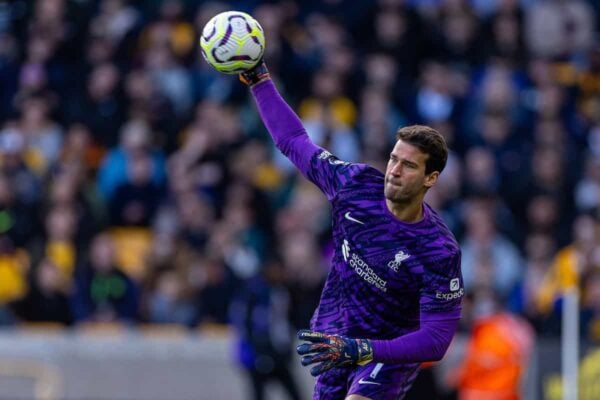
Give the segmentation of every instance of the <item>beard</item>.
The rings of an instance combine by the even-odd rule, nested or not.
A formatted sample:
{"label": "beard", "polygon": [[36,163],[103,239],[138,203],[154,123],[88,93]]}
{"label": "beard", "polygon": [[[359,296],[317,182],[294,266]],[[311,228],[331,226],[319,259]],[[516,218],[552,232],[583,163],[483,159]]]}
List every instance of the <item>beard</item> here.
{"label": "beard", "polygon": [[395,185],[390,182],[386,180],[384,188],[384,195],[386,199],[392,202],[397,203],[402,203],[410,201],[414,196],[405,186]]}

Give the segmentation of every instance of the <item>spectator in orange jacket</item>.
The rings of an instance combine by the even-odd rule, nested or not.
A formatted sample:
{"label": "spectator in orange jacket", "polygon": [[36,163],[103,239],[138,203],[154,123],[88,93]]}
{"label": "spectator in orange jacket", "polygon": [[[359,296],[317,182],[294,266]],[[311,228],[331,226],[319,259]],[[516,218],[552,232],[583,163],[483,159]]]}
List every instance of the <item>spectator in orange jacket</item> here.
{"label": "spectator in orange jacket", "polygon": [[472,333],[467,344],[465,358],[457,373],[456,380],[459,400],[521,400],[521,385],[534,341],[534,333],[528,322],[522,318],[500,308],[499,304],[492,291],[483,289],[475,293],[473,303],[475,316]]}

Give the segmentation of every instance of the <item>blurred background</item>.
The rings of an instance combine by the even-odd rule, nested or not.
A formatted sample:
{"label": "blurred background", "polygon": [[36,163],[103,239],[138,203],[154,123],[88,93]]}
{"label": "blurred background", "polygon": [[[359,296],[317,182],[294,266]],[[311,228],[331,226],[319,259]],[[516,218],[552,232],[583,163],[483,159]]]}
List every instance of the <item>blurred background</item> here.
{"label": "blurred background", "polygon": [[[313,381],[292,354],[296,329],[305,328],[317,304],[333,250],[327,199],[296,173],[292,165],[275,150],[244,87],[235,76],[218,75],[202,60],[196,38],[204,25],[217,12],[234,9],[250,12],[263,26],[267,40],[266,61],[281,91],[302,119],[312,139],[344,160],[368,163],[383,170],[398,126],[416,123],[430,124],[444,134],[452,150],[440,182],[427,194],[427,202],[438,209],[461,243],[466,291],[461,330],[443,362],[425,366],[410,399],[600,399],[600,279],[600,3],[595,0],[309,0],[212,2],[192,0],[0,0],[0,399],[136,400],[233,399],[309,399]],[[561,377],[561,364],[571,368]]]}

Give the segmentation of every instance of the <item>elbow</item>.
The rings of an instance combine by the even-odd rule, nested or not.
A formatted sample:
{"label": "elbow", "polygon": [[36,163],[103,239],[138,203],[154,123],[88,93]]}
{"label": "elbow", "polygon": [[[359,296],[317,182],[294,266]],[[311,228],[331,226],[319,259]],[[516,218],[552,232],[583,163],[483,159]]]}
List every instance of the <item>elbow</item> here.
{"label": "elbow", "polygon": [[435,362],[440,361],[442,360],[446,352],[446,349],[441,349],[443,350],[439,350],[434,353],[431,361]]}
{"label": "elbow", "polygon": [[425,330],[429,336],[433,345],[432,348],[432,361],[440,361],[445,355],[451,343],[458,326],[458,319],[454,320],[446,321],[440,321],[434,324],[426,325]]}
{"label": "elbow", "polygon": [[451,332],[442,332],[431,330],[429,332],[432,344],[432,350],[431,354],[432,358],[430,361],[440,361],[445,355],[449,347],[452,340],[452,336]]}
{"label": "elbow", "polygon": [[436,347],[433,355],[433,359],[430,361],[438,361],[442,360],[446,353],[450,345],[451,341],[452,340],[450,340],[439,343]]}
{"label": "elbow", "polygon": [[431,362],[437,362],[442,360],[444,355],[445,354],[439,354],[441,355],[436,355],[432,358]]}
{"label": "elbow", "polygon": [[288,138],[282,138],[284,139],[280,139],[274,140],[275,147],[283,154],[287,156],[290,154],[293,148],[293,141]]}
{"label": "elbow", "polygon": [[303,141],[310,141],[307,133],[303,127],[301,128],[287,133],[282,135],[277,136],[273,135],[274,143],[277,148],[285,154],[286,153],[297,145],[298,142]]}
{"label": "elbow", "polygon": [[289,147],[289,145],[290,139],[286,137],[273,137],[273,142],[275,145],[275,147],[281,151],[284,151],[285,148]]}
{"label": "elbow", "polygon": [[435,362],[442,360],[445,354],[445,350],[443,349],[435,349],[437,350],[433,353],[432,358],[430,361]]}

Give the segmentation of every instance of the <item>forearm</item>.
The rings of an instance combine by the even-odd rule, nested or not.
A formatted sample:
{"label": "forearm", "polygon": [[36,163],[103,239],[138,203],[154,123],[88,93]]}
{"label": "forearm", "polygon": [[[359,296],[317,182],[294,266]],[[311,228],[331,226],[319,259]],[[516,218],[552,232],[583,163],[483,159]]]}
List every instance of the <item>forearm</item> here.
{"label": "forearm", "polygon": [[280,95],[272,81],[269,79],[252,86],[251,90],[258,108],[259,113],[277,148],[285,155],[302,171],[307,171],[312,156],[321,149],[311,142],[299,118]]}
{"label": "forearm", "polygon": [[435,361],[440,360],[444,355],[448,348],[454,334],[458,328],[459,318],[454,319],[436,320],[422,322],[420,329],[416,331],[391,340],[372,340],[373,352],[373,361],[385,363],[401,363]]}

